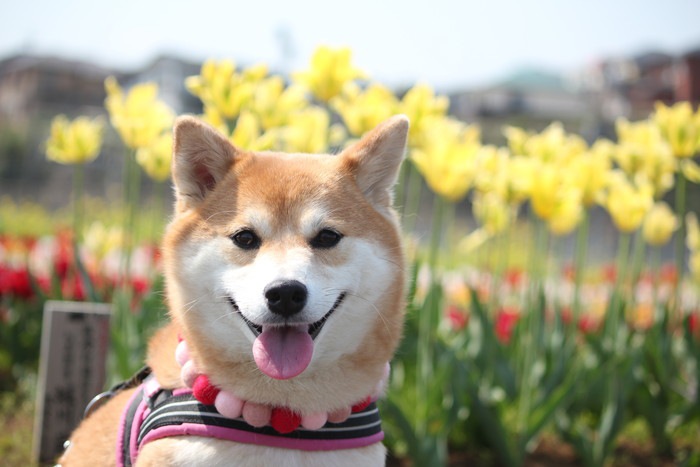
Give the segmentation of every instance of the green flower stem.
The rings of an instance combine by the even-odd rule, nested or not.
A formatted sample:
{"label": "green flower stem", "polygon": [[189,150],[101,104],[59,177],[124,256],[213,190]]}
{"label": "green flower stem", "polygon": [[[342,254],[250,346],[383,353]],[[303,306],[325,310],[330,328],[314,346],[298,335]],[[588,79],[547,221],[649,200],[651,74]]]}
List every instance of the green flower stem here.
{"label": "green flower stem", "polygon": [[646,251],[642,232],[639,230],[635,233],[632,256],[632,268],[629,275],[629,280],[630,302],[631,304],[635,303],[636,299],[635,291],[641,275]]}
{"label": "green flower stem", "polygon": [[138,356],[138,340],[133,337],[138,335],[137,323],[139,315],[132,311],[133,293],[130,278],[132,254],[136,244],[136,221],[137,213],[140,202],[140,168],[136,160],[136,151],[130,148],[125,155],[123,178],[123,204],[124,216],[122,228],[123,236],[120,283],[114,297],[115,315],[113,320],[111,334],[113,342],[113,365],[117,375],[124,379],[133,372],[133,359]]}
{"label": "green flower stem", "polygon": [[534,341],[535,337],[542,335],[541,328],[544,324],[539,317],[544,315],[543,310],[536,309],[540,304],[539,296],[546,277],[546,260],[541,260],[547,253],[547,247],[549,236],[546,226],[543,221],[535,219],[535,252],[536,260],[531,263],[531,279],[527,309],[524,318],[527,328],[521,337],[521,344],[524,349],[520,363],[520,393],[518,402],[517,423],[517,432],[520,436],[526,434],[528,423],[528,418],[531,414],[532,403],[535,381],[532,380],[536,349],[539,343]]}
{"label": "green flower stem", "polygon": [[74,166],[73,181],[73,236],[75,244],[79,244],[82,238],[83,230],[84,204],[84,191],[85,163],[79,163]]}
{"label": "green flower stem", "polygon": [[416,401],[418,401],[418,407],[416,411],[416,432],[421,439],[427,435],[429,413],[431,409],[429,402],[429,394],[430,386],[433,382],[435,356],[433,344],[434,332],[438,325],[440,304],[438,296],[435,292],[440,282],[438,275],[438,263],[440,247],[442,242],[444,222],[446,210],[446,202],[437,195],[435,195],[433,207],[433,218],[428,256],[428,264],[430,268],[431,282],[426,299],[426,303],[421,311],[419,318],[418,340],[417,345],[418,380],[416,384]]}
{"label": "green flower stem", "polygon": [[160,237],[160,233],[159,229],[161,221],[164,217],[164,212],[165,208],[164,203],[165,195],[164,197],[165,186],[165,182],[156,182],[154,188],[154,210],[150,225],[150,230],[151,240],[154,241]]}
{"label": "green flower stem", "polygon": [[[456,237],[457,235],[455,227],[456,213],[456,204],[452,202],[447,202],[443,200],[442,203],[442,209],[441,218],[439,221],[443,232],[443,236],[440,242],[440,245],[447,245],[449,249],[456,244]],[[443,259],[449,264],[443,264],[443,271],[445,266],[454,267],[456,262],[454,255],[449,255]]]}
{"label": "green flower stem", "polygon": [[454,206],[437,195],[435,195],[433,205],[433,213],[428,261],[430,266],[433,270],[437,270],[439,258],[440,249],[444,239],[446,239],[446,221],[450,219],[450,213],[454,214]]}
{"label": "green flower stem", "polygon": [[124,224],[124,248],[122,262],[123,268],[122,272],[124,283],[127,279],[130,272],[132,252],[136,244],[136,216],[140,200],[140,169],[136,160],[136,150],[131,150],[126,154],[125,166],[124,197],[126,216]]}
{"label": "green flower stem", "polygon": [[548,248],[549,240],[549,236],[547,228],[544,222],[538,219],[535,224],[535,246],[534,250],[535,258],[531,265],[533,272],[532,276],[534,285],[538,287],[544,280],[548,271],[548,259],[549,253]]}
{"label": "green flower stem", "polygon": [[662,311],[659,305],[659,300],[658,293],[660,285],[660,277],[661,253],[661,247],[653,247],[651,251],[650,265],[651,269],[653,285],[652,296],[653,323],[656,324],[662,319]]}
{"label": "green flower stem", "polygon": [[418,211],[420,207],[420,202],[423,189],[422,178],[414,164],[409,159],[403,164],[406,168],[405,177],[406,177],[404,197],[404,201],[402,211],[404,231],[410,234],[415,234],[416,223]]}
{"label": "green flower stem", "polygon": [[675,188],[675,205],[676,213],[679,219],[679,228],[675,240],[675,256],[678,279],[675,286],[674,295],[674,307],[676,311],[680,313],[681,301],[681,292],[685,270],[685,251],[686,229],[685,219],[686,213],[686,179],[681,169],[677,171],[677,182]]}
{"label": "green flower stem", "polygon": [[590,213],[588,209],[584,210],[583,218],[577,232],[575,251],[574,280],[574,292],[572,312],[574,323],[577,323],[581,313],[581,300],[580,295],[585,267],[589,239],[590,221]]}
{"label": "green flower stem", "polygon": [[[503,247],[499,245],[503,240],[504,236],[501,234],[497,234],[490,238],[491,248],[488,249],[491,257],[485,262],[486,270],[491,273],[491,279],[489,285],[489,290],[488,299],[490,310],[497,310],[499,307],[499,293],[502,283],[503,270],[504,270],[503,264],[507,259],[508,253],[503,251],[509,247],[509,242]],[[510,241],[510,228],[506,242]]]}
{"label": "green flower stem", "polygon": [[624,310],[618,311],[624,302],[624,298],[626,294],[625,285],[627,281],[628,269],[629,253],[631,241],[631,234],[627,233],[620,233],[618,245],[618,254],[616,262],[616,280],[611,295],[611,301],[608,310],[609,314],[606,318],[610,329],[610,336],[614,342],[619,342],[623,344],[623,339],[617,339],[620,326],[620,319],[624,313]]}

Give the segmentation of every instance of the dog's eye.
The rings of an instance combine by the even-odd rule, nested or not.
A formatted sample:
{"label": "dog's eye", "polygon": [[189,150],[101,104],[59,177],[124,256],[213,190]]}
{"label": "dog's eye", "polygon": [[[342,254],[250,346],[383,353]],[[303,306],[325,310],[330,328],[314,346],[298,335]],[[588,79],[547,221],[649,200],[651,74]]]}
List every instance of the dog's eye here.
{"label": "dog's eye", "polygon": [[249,250],[255,249],[259,248],[261,241],[259,237],[255,233],[255,232],[249,229],[244,229],[234,234],[230,237],[235,245],[242,249]]}
{"label": "dog's eye", "polygon": [[310,245],[315,248],[331,248],[335,246],[339,243],[343,236],[339,233],[333,230],[329,229],[323,229],[310,241]]}

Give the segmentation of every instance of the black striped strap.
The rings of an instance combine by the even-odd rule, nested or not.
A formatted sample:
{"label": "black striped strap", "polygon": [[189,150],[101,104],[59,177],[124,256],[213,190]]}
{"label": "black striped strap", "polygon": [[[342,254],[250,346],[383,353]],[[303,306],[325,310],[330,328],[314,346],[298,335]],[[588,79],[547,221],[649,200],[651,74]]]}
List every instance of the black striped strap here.
{"label": "black striped strap", "polygon": [[150,431],[169,426],[186,424],[199,424],[226,428],[263,435],[303,440],[342,440],[371,437],[382,432],[381,421],[378,409],[374,402],[358,413],[352,413],[348,419],[341,423],[327,423],[322,428],[315,430],[309,430],[300,428],[290,433],[284,434],[278,432],[270,426],[259,428],[253,427],[241,418],[232,419],[219,414],[213,406],[200,403],[192,394],[173,395],[168,391],[163,390],[157,397],[153,409],[144,420],[139,432],[138,443],[140,444]]}

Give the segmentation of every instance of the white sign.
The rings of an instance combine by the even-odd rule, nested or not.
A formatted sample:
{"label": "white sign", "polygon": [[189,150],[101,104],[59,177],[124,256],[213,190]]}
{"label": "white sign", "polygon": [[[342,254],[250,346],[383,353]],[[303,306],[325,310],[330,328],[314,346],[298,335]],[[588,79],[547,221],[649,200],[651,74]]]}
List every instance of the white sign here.
{"label": "white sign", "polygon": [[53,462],[63,449],[63,444],[81,420],[86,406],[93,397],[104,390],[106,359],[109,342],[109,322],[112,308],[110,304],[60,301],[47,301],[44,310],[34,435],[33,458],[37,463]]}

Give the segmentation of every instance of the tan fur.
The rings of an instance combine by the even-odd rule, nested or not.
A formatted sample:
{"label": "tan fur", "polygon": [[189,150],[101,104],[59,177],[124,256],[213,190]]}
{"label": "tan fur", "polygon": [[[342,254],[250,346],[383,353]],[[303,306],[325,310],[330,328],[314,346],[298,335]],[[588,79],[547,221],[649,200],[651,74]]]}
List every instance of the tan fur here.
{"label": "tan fur", "polygon": [[[392,186],[405,145],[408,124],[404,116],[387,121],[339,156],[246,152],[232,146],[223,136],[192,118],[179,118],[175,131],[173,170],[177,196],[175,217],[168,228],[163,242],[164,262],[171,322],[151,339],[147,359],[161,385],[170,388],[180,386],[179,369],[173,358],[178,332],[187,340],[194,361],[213,383],[248,401],[286,407],[302,413],[337,410],[363,399],[373,389],[398,345],[403,324],[404,264],[397,218],[390,206]],[[284,257],[290,250],[307,252],[315,268],[341,268],[354,258],[351,250],[340,248],[309,250],[309,230],[329,225],[357,243],[381,251],[390,277],[377,278],[388,284],[374,303],[365,305],[360,297],[353,302],[367,308],[364,319],[374,322],[350,351],[331,361],[315,355],[326,345],[320,335],[311,365],[299,375],[289,380],[275,380],[258,371],[250,352],[230,353],[225,338],[211,335],[211,320],[221,320],[222,326],[229,326],[233,311],[224,307],[225,297],[204,295],[190,296],[193,279],[189,270],[201,247],[218,248],[217,260],[237,268],[253,265],[259,256]],[[344,453],[302,453],[209,440],[172,438],[149,443],[139,455],[139,465],[188,465],[194,448],[206,450],[207,465],[217,465],[220,453],[228,453],[219,465],[260,465],[259,454],[267,452],[271,461],[282,455],[287,465],[369,465],[383,457],[384,449],[380,445]],[[62,465],[113,465],[116,425],[127,398],[121,394],[82,423],[72,438],[74,446],[61,460]],[[257,251],[234,248],[227,239],[239,228],[253,224],[264,231],[265,240]],[[96,430],[105,450],[95,448],[95,443],[82,444]],[[305,216],[320,214],[324,225],[314,226]],[[342,319],[352,319],[350,305],[337,313],[345,313]],[[209,309],[226,310],[224,315],[211,315]],[[243,460],[248,456],[255,456],[252,464]],[[333,327],[333,316],[325,326]],[[235,454],[237,462],[227,457]]]}
{"label": "tan fur", "polygon": [[62,466],[90,467],[115,465],[116,443],[119,422],[123,409],[135,390],[128,390],[120,393],[106,404],[89,416],[71,436],[71,444],[59,461]]}

